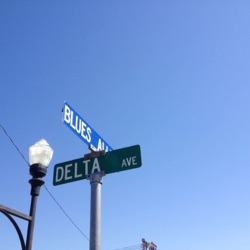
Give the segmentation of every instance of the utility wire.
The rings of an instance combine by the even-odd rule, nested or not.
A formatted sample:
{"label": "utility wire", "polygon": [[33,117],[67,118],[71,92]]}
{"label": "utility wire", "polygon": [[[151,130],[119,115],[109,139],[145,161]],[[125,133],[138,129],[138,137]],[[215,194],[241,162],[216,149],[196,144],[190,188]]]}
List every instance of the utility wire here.
{"label": "utility wire", "polygon": [[117,249],[114,250],[141,250],[142,248],[142,244],[137,244],[139,245],[134,245],[130,246]]}
{"label": "utility wire", "polygon": [[[52,194],[44,184],[45,189],[60,209],[69,220],[80,233],[89,241],[88,237],[84,234],[71,218],[62,207]],[[30,166],[29,162],[26,159],[22,153],[14,142],[13,140],[8,133],[4,127],[0,124],[0,126],[4,132],[5,134],[11,142],[23,159],[27,164],[29,166]]]}
{"label": "utility wire", "polygon": [[8,138],[16,149],[23,159],[28,165],[29,166],[30,166],[28,161],[26,160],[24,156],[19,149],[12,139],[7,132],[4,127],[0,124],[0,128],[1,127]]}
{"label": "utility wire", "polygon": [[61,210],[70,221],[79,232],[89,241],[89,239],[80,229],[70,217],[58,202],[48,189],[44,184],[44,187],[54,201]]}

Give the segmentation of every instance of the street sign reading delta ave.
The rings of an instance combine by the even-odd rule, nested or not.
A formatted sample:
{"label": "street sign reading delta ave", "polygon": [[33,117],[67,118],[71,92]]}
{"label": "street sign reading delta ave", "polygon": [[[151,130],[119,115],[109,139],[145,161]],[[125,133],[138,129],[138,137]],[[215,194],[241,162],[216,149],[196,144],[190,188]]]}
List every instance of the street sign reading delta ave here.
{"label": "street sign reading delta ave", "polygon": [[88,145],[93,145],[97,152],[98,151],[103,150],[107,151],[111,151],[112,149],[108,143],[87,123],[67,102],[64,103],[63,112],[63,123],[72,131],[82,140]]}
{"label": "street sign reading delta ave", "polygon": [[88,175],[98,172],[104,171],[106,175],[107,174],[127,170],[137,168],[142,165],[141,156],[140,145],[136,145],[134,146],[128,147],[108,152],[107,151],[105,155],[89,159],[81,158],[54,165],[54,170],[53,185],[58,185],[80,180],[86,179]]}

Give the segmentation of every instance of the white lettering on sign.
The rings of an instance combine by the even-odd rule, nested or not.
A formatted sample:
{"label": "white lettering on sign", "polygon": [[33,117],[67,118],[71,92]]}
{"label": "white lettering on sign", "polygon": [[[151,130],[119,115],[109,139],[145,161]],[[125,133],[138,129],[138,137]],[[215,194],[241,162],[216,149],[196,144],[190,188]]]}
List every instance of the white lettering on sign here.
{"label": "white lettering on sign", "polygon": [[60,166],[56,168],[55,181],[55,182],[59,182],[63,179],[64,175],[64,168],[61,166]]}
{"label": "white lettering on sign", "polygon": [[78,175],[78,165],[79,164],[75,163],[75,172],[74,170],[75,176],[73,177],[78,178],[82,177],[82,174],[79,173]]}
{"label": "white lettering on sign", "polygon": [[89,173],[89,167],[91,167],[91,171],[90,172],[91,174],[95,172],[99,172],[101,171],[99,163],[98,158],[94,158],[93,164],[94,165],[90,166],[89,165],[90,160],[85,160],[83,161],[85,169],[85,175],[87,176]]}
{"label": "white lettering on sign", "polygon": [[88,174],[88,164],[90,161],[91,160],[86,160],[82,162],[85,164],[85,176],[89,175]]}
{"label": "white lettering on sign", "polygon": [[70,110],[70,108],[66,105],[65,104],[64,111],[64,121],[69,124],[72,129],[76,131],[79,135],[89,142],[91,142],[91,128],[87,126],[83,120],[77,115],[75,114],[74,116],[74,112]]}
{"label": "white lettering on sign", "polygon": [[70,167],[72,167],[72,164],[69,164],[65,166],[65,180],[73,179],[71,178],[73,177],[69,175],[70,173]]}
{"label": "white lettering on sign", "polygon": [[56,183],[61,181],[64,180],[69,180],[73,178],[81,178],[82,176],[82,174],[80,173],[78,173],[78,166],[77,161],[74,165],[74,170],[73,168],[73,164],[69,164],[64,166],[60,166],[56,168],[55,179],[55,181]]}
{"label": "white lettering on sign", "polygon": [[93,163],[91,164],[89,164],[91,160],[84,160],[82,163],[84,164],[79,164],[79,167],[77,162],[68,164],[63,166],[59,166],[56,168],[55,177],[55,183],[63,181],[63,180],[66,181],[73,179],[78,179],[82,177],[83,175],[84,174],[80,171],[83,166],[84,168],[84,173],[86,177],[90,172],[92,174],[96,172],[100,172],[101,171],[100,166],[98,159],[99,158],[94,158]]}
{"label": "white lettering on sign", "polygon": [[107,145],[106,144],[106,148],[105,149],[105,144],[99,137],[98,144],[97,151],[105,150],[107,153],[109,150],[109,149]]}
{"label": "white lettering on sign", "polygon": [[93,174],[95,172],[100,172],[101,170],[100,171],[100,167],[99,163],[98,158],[94,158],[93,166],[92,169],[91,174]]}
{"label": "white lettering on sign", "polygon": [[132,166],[137,165],[136,158],[136,156],[134,156],[132,157],[126,158],[122,160],[122,167],[121,165],[122,169],[124,167],[128,167],[132,165]]}

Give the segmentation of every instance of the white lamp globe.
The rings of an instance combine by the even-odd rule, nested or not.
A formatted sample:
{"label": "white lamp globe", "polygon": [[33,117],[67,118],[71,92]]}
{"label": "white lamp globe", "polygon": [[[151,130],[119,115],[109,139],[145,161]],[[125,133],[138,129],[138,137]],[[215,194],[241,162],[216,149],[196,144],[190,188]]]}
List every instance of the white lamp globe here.
{"label": "white lamp globe", "polygon": [[48,166],[52,158],[53,154],[53,150],[49,145],[45,139],[41,139],[29,148],[29,155],[30,165],[39,164],[40,164],[46,167]]}

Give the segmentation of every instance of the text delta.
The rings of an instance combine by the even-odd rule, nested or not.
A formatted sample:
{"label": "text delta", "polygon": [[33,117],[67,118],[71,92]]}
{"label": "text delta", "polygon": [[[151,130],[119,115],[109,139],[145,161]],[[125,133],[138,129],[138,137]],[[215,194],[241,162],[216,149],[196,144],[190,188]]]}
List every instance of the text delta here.
{"label": "text delta", "polygon": [[[97,158],[95,158],[92,165],[89,164],[90,160],[84,160],[80,165],[79,167],[77,162],[68,164],[64,166],[60,166],[56,168],[55,181],[55,183],[62,181],[62,180],[67,181],[71,180],[72,178],[75,179],[82,179],[85,175],[85,178],[88,174],[92,174],[96,172],[101,172],[99,162]],[[84,174],[82,171],[84,168]]]}

